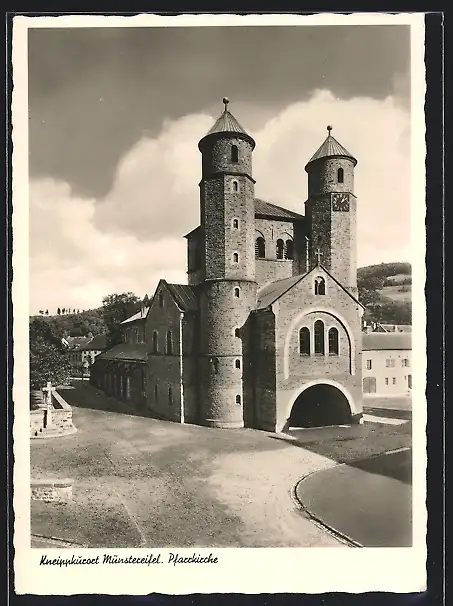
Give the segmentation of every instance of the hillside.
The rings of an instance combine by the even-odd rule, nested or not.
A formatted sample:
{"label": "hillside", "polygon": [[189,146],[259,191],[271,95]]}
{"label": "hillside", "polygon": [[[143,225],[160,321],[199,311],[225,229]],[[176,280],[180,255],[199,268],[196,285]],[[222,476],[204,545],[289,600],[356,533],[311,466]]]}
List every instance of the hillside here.
{"label": "hillside", "polygon": [[107,332],[104,321],[102,308],[87,310],[79,313],[59,315],[44,315],[34,316],[41,318],[47,322],[51,328],[53,334],[59,337],[68,336],[89,336],[90,332],[94,337],[98,334],[103,334]]}
{"label": "hillside", "polygon": [[367,307],[363,319],[392,324],[411,324],[411,301],[412,297],[411,280],[411,265],[407,263],[383,263],[358,269],[358,278],[359,300]]}
{"label": "hillside", "polygon": [[[411,324],[411,265],[407,263],[383,263],[359,268],[357,274],[359,295],[359,299],[366,308],[364,319],[393,324]],[[61,336],[84,336],[108,333],[104,320],[102,307],[73,314],[49,315],[41,315],[37,316],[45,319],[52,327],[54,334]]]}

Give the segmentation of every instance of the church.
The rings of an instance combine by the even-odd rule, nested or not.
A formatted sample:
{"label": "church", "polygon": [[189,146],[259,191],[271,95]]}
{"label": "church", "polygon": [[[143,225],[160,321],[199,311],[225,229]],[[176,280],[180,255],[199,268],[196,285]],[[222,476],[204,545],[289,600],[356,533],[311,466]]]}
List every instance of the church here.
{"label": "church", "polygon": [[255,142],[228,109],[229,100],[224,98],[224,111],[198,145],[201,154],[200,225],[186,235],[188,284],[172,284],[161,278],[149,307],[122,322],[124,342],[97,356],[91,371],[91,383],[103,391],[161,419],[227,429],[247,427],[278,433],[286,428],[358,423],[362,416],[362,317],[364,309],[357,297],[357,199],[354,193],[354,171],[358,161],[332,135],[332,126],[327,127],[327,137],[304,167],[308,177],[308,194],[303,215],[255,198],[252,165]]}

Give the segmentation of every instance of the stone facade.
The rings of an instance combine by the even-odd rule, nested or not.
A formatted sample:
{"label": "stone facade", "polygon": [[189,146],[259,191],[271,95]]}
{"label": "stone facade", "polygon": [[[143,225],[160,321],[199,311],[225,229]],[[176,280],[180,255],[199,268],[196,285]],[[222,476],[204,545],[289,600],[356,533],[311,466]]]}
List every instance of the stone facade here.
{"label": "stone facade", "polygon": [[[202,158],[202,177],[200,183],[200,226],[187,234],[188,285],[169,284],[162,279],[144,317],[135,316],[124,323],[126,344],[132,333],[141,335],[144,351],[135,362],[147,365],[145,404],[156,416],[177,422],[196,423],[224,428],[252,427],[269,431],[278,431],[313,411],[317,423],[339,422],[340,416],[346,422],[359,421],[362,409],[362,342],[361,320],[363,308],[357,299],[356,274],[356,221],[357,203],[354,193],[354,169],[357,162],[330,134],[307,165],[309,195],[304,215],[255,199],[252,160],[255,143],[225,107],[225,111],[199,145]],[[120,364],[127,352],[120,348],[110,356],[110,367]],[[347,205],[338,210],[332,201],[337,194],[346,195]],[[109,356],[107,351],[94,363],[99,369]],[[140,324],[140,330],[132,331],[134,324]]]}

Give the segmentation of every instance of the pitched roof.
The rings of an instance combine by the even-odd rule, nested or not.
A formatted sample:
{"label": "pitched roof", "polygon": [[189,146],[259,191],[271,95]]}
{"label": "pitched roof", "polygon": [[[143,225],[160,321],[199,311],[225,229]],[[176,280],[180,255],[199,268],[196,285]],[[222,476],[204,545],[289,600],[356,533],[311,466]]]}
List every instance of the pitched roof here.
{"label": "pitched roof", "polygon": [[98,355],[96,360],[126,360],[147,361],[147,343],[122,343]]}
{"label": "pitched roof", "polygon": [[198,310],[198,300],[196,295],[192,287],[188,285],[172,284],[165,282],[168,289],[178,306],[181,310],[186,312]]}
{"label": "pitched roof", "polygon": [[256,309],[264,309],[273,303],[302,279],[306,274],[295,276],[293,276],[275,281],[265,286],[258,291],[258,297]]}
{"label": "pitched roof", "polygon": [[135,313],[134,315],[121,322],[121,324],[125,324],[133,322],[139,320],[144,320],[147,316],[149,309],[149,307],[144,307],[144,308]]}
{"label": "pitched roof", "polygon": [[201,140],[200,142],[211,135],[220,134],[220,133],[239,134],[245,136],[252,144],[254,148],[255,142],[253,139],[239,123],[235,117],[228,111],[227,106],[229,102],[227,98],[224,98],[225,109],[207,133]]}
{"label": "pitched roof", "polygon": [[351,153],[345,148],[330,134],[331,130],[331,127],[328,127],[329,133],[328,135],[322,144],[310,159],[305,168],[312,162],[321,158],[336,156],[340,156],[347,157],[353,160],[356,165],[357,161]]}
{"label": "pitched roof", "polygon": [[363,308],[364,307],[357,298],[352,295],[323,265],[317,265],[308,272],[300,275],[282,279],[268,284],[258,291],[258,299],[256,309],[263,309],[273,303],[300,281],[311,273],[321,269],[350,297],[359,305]]}
{"label": "pitched roof", "polygon": [[362,346],[363,351],[380,350],[411,350],[411,333],[393,332],[372,332],[363,335]]}
{"label": "pitched roof", "polygon": [[68,344],[70,348],[79,348],[83,345],[91,341],[92,337],[82,337],[74,336],[76,337],[69,336],[65,338],[65,339]]}
{"label": "pitched roof", "polygon": [[412,332],[412,326],[410,325],[402,325],[384,324],[380,324],[381,327],[387,332],[403,332],[408,333]]}
{"label": "pitched roof", "polygon": [[106,349],[107,343],[107,336],[104,334],[99,334],[94,337],[89,342],[82,345],[77,349],[86,351],[93,350],[102,350]]}
{"label": "pitched roof", "polygon": [[295,212],[276,205],[272,204],[261,199],[255,198],[255,217],[265,217],[282,219],[287,220],[303,220],[305,219],[304,215],[299,214]]}

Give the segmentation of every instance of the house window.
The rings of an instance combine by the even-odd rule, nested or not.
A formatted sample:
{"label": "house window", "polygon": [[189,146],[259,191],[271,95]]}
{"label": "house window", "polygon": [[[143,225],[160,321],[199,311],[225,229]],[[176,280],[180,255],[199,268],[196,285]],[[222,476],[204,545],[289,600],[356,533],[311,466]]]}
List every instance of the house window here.
{"label": "house window", "polygon": [[236,359],[235,362],[235,367],[236,369],[240,369],[241,368],[241,364],[240,359]]}
{"label": "house window", "polygon": [[130,378],[128,375],[126,378],[126,399],[129,400],[130,400],[131,396],[131,389]]}
{"label": "house window", "polygon": [[385,385],[388,385],[389,384],[389,380],[386,376],[385,381]]}
{"label": "house window", "polygon": [[290,260],[294,259],[294,247],[293,240],[289,239],[286,241],[285,252],[285,259]]}
{"label": "house window", "polygon": [[337,171],[337,182],[339,183],[343,183],[344,181],[344,172],[343,168],[339,168]]}
{"label": "house window", "polygon": [[276,253],[277,259],[283,259],[284,257],[284,242],[282,239],[278,239],[276,245]]}
{"label": "house window", "polygon": [[241,397],[240,395],[236,395],[235,401],[237,405],[241,405]]}
{"label": "house window", "polygon": [[325,282],[324,278],[318,276],[315,280],[314,284],[315,290],[315,295],[325,295],[326,291],[325,290]]}
{"label": "house window", "polygon": [[159,293],[159,297],[158,295],[159,301],[159,306],[162,307],[164,306],[164,298],[163,293]]}
{"label": "house window", "polygon": [[324,355],[325,351],[324,336],[324,324],[321,320],[317,320],[314,325],[314,332],[315,350],[315,354]]}
{"label": "house window", "polygon": [[233,261],[234,263],[238,263],[239,261],[239,257],[238,253],[234,253],[233,256]]}
{"label": "house window", "polygon": [[170,385],[168,388],[168,401],[169,405],[172,405],[173,403],[172,391],[172,387]]}
{"label": "house window", "polygon": [[391,368],[395,367],[395,359],[386,359],[386,367]]}
{"label": "house window", "polygon": [[154,389],[154,400],[157,404],[158,400],[158,386],[159,385],[155,384]]}
{"label": "house window", "polygon": [[403,359],[402,362],[402,366],[405,367],[409,367],[409,359]]}
{"label": "house window", "polygon": [[236,145],[232,145],[231,148],[231,161],[236,163],[237,161],[238,163],[238,148]]}
{"label": "house window", "polygon": [[366,360],[366,368],[367,370],[371,370],[372,368],[372,361],[373,360],[370,359]]}
{"label": "house window", "polygon": [[407,377],[408,383],[408,388],[411,389],[412,389],[412,375],[408,375],[408,379]]}
{"label": "house window", "polygon": [[157,331],[154,331],[153,334],[152,341],[153,353],[157,353],[158,351],[158,335]]}
{"label": "house window", "polygon": [[171,331],[167,331],[166,340],[166,344],[167,354],[170,355],[173,353],[172,340],[172,335]]}
{"label": "house window", "polygon": [[239,338],[240,336],[240,330],[239,328],[235,328],[234,333],[235,337]]}
{"label": "house window", "polygon": [[240,289],[239,287],[235,287],[234,290],[234,296],[235,298],[239,298],[240,296]]}
{"label": "house window", "polygon": [[329,355],[338,355],[339,353],[339,334],[337,328],[333,327],[331,328],[330,328],[328,333],[329,345]]}
{"label": "house window", "polygon": [[232,223],[234,229],[239,229],[239,220],[235,218]]}
{"label": "house window", "polygon": [[258,258],[265,258],[265,242],[264,238],[260,236],[256,239],[255,248],[255,257]]}
{"label": "house window", "polygon": [[393,385],[396,385],[396,376],[395,378],[394,376],[392,381]]}
{"label": "house window", "polygon": [[299,344],[300,354],[303,355],[310,355],[310,332],[308,328],[304,327],[300,330],[299,335]]}
{"label": "house window", "polygon": [[239,192],[239,185],[238,181],[234,180],[233,180],[231,184],[231,190],[234,194],[235,193]]}

